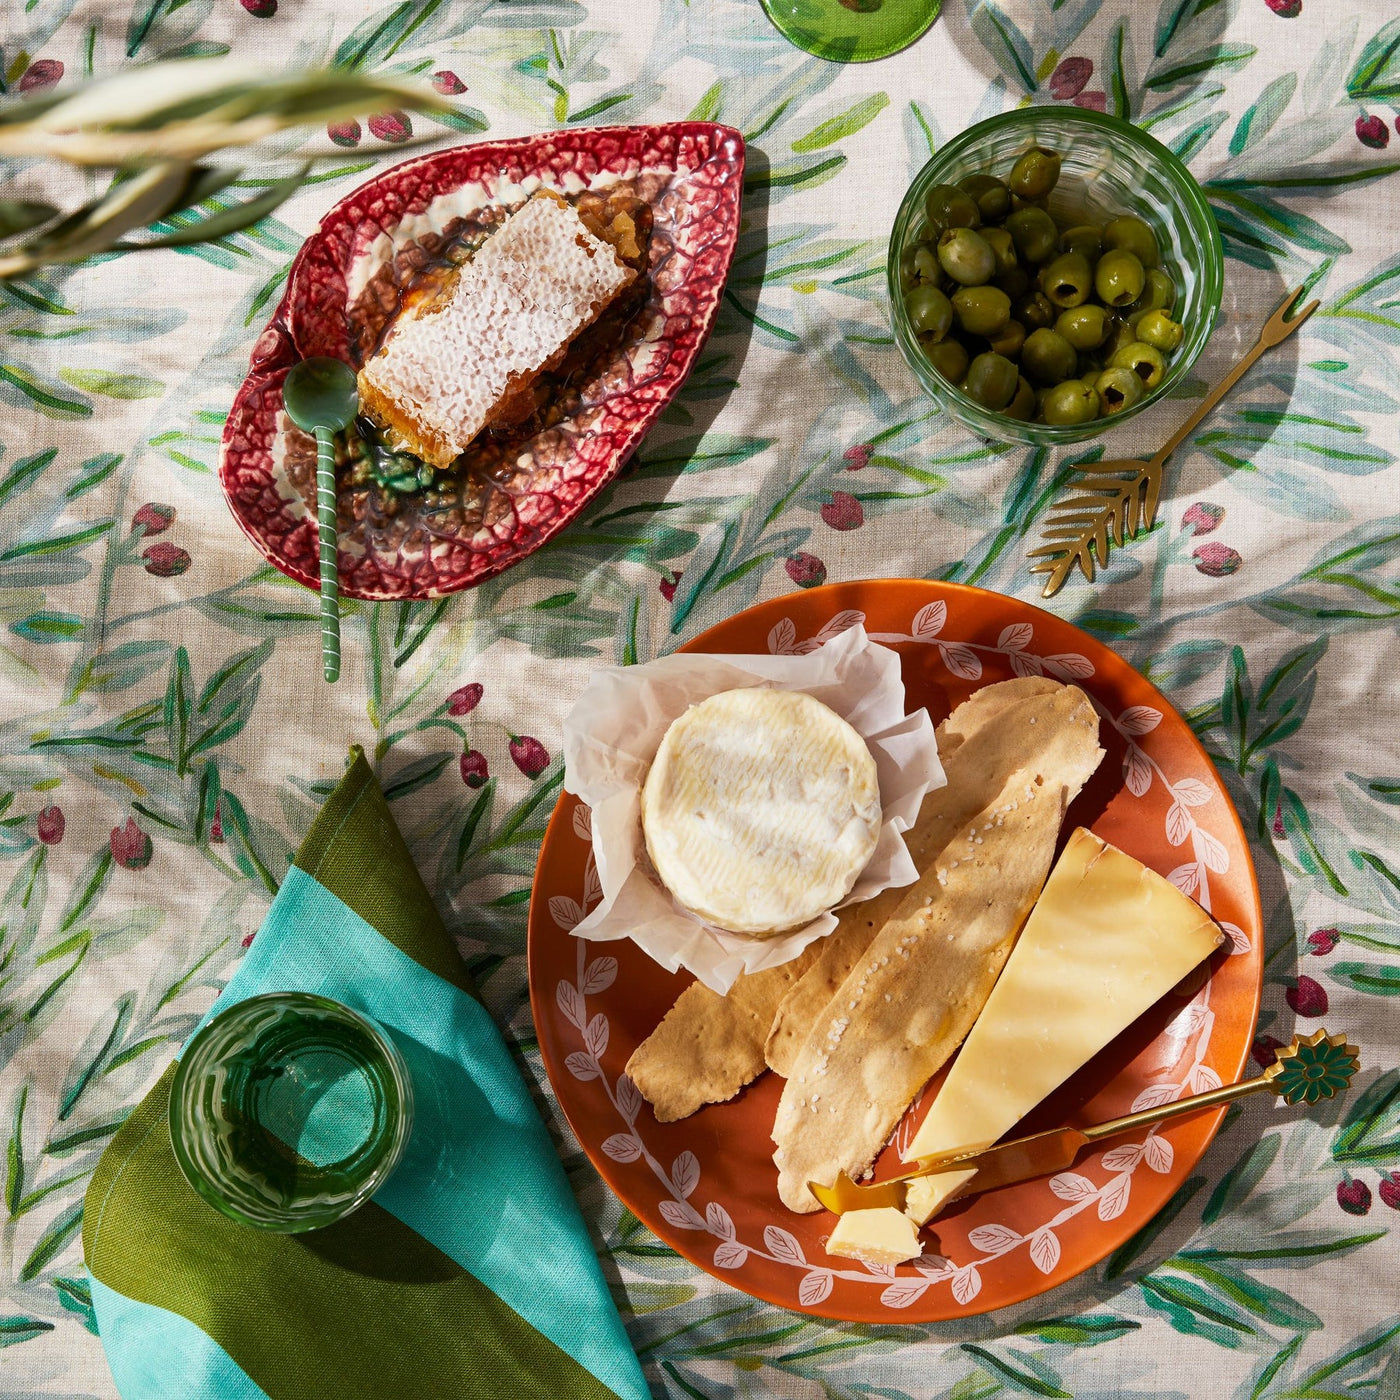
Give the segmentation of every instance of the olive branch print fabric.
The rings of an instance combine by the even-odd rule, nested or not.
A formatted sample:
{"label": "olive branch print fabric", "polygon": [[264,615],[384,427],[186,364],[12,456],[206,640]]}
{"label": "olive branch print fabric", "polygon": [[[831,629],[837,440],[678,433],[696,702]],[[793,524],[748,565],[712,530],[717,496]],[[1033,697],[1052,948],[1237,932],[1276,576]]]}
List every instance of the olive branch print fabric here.
{"label": "olive branch print fabric", "polygon": [[[1360,0],[951,0],[923,41],[884,63],[841,68],[790,48],[752,0],[412,0],[383,5],[308,0],[9,0],[0,69],[11,93],[180,54],[424,74],[455,106],[444,120],[389,112],[307,138],[334,153],[293,202],[224,242],[57,269],[0,287],[0,1134],[5,1160],[0,1232],[0,1390],[7,1394],[111,1396],[79,1250],[82,1194],[97,1157],[235,968],[353,742],[364,743],[430,889],[535,1086],[654,1393],[672,1397],[1244,1397],[1400,1396],[1400,756],[1393,661],[1400,602],[1397,394],[1400,372],[1400,19]],[[1256,367],[1170,464],[1159,526],[1051,604],[1131,660],[1187,714],[1228,784],[1252,841],[1268,922],[1266,987],[1254,1058],[1324,1024],[1362,1046],[1362,1072],[1349,1095],[1304,1113],[1240,1105],[1184,1188],[1142,1233],[1078,1280],[1012,1310],[932,1327],[839,1325],[786,1312],[727,1289],[664,1248],[605,1190],[564,1127],[540,1069],[524,985],[524,923],[535,853],[560,786],[560,722],[596,664],[651,659],[761,597],[866,575],[944,577],[1035,599],[1023,556],[1074,461],[1151,452],[1245,348],[1285,290],[1302,283],[1322,304],[1305,329]],[[233,525],[213,475],[223,418],[298,245],[328,205],[390,161],[404,140],[687,117],[725,121],[750,142],[743,230],[717,327],[689,380],[626,472],[547,548],[471,593],[432,602],[345,605],[343,680],[321,683],[316,598],[262,564]],[[1026,102],[1094,106],[1144,126],[1188,161],[1214,208],[1227,251],[1223,318],[1183,394],[1089,448],[1057,453],[982,443],[935,411],[898,358],[883,310],[885,239],[904,187],[932,149],[975,120]],[[287,173],[273,161],[247,171],[233,201]],[[32,198],[52,175],[16,165],[12,188]]]}

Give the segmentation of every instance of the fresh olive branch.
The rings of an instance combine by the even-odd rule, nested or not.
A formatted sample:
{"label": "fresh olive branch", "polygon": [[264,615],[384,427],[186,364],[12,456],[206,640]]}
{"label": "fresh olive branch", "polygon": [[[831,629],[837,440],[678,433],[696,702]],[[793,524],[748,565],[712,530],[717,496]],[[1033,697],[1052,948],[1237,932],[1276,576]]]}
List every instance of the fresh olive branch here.
{"label": "fresh olive branch", "polygon": [[22,276],[46,264],[79,262],[102,253],[185,246],[227,237],[267,216],[301,187],[317,155],[256,196],[212,212],[173,231],[134,241],[125,236],[204,204],[242,175],[242,168],[204,163],[203,158],[221,149],[261,141],[291,128],[327,124],[391,108],[451,114],[452,105],[437,95],[399,81],[333,69],[268,75],[242,63],[193,60],[149,65],[60,93],[0,103],[0,157],[53,159],[82,168],[109,169],[115,172],[105,192],[68,213],[45,201],[0,197],[0,280]]}

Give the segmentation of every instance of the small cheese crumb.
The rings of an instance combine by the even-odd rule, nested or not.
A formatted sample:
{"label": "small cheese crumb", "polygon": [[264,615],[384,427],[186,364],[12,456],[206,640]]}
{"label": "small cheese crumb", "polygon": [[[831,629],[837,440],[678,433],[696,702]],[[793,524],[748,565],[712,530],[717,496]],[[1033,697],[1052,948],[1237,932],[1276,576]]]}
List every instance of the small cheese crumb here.
{"label": "small cheese crumb", "polygon": [[912,1220],[893,1207],[849,1210],[840,1216],[826,1247],[829,1254],[839,1257],[856,1259],[873,1264],[897,1264],[918,1257],[921,1252],[917,1230]]}

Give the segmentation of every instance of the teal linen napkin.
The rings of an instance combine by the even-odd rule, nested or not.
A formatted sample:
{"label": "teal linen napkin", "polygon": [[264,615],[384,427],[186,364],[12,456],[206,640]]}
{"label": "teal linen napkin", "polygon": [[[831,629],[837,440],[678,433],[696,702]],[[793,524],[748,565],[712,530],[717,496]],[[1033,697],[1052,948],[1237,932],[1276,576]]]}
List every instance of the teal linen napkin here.
{"label": "teal linen napkin", "polygon": [[262,992],[297,990],[328,996],[367,1013],[394,1037],[415,1079],[415,1121],[404,1161],[371,1202],[331,1227],[304,1235],[278,1235],[237,1225],[200,1200],[182,1176],[170,1150],[167,1118],[172,1066],[123,1125],[99,1163],[85,1201],[84,1246],[101,1340],[124,1400],[290,1400],[425,1397],[645,1400],[649,1393],[545,1128],[496,1028],[478,1001],[364,757],[357,751],[347,774],[320,812],[245,959],[209,1014]]}

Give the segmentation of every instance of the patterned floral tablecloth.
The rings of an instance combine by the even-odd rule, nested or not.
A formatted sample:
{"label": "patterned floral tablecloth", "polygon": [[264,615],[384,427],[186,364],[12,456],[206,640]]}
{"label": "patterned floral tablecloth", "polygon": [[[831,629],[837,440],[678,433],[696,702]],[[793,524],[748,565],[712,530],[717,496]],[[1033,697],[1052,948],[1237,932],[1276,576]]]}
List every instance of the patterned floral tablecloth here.
{"label": "patterned floral tablecloth", "polygon": [[[1400,768],[1393,661],[1400,588],[1396,564],[1400,259],[1396,254],[1400,22],[1364,0],[955,0],[919,45],[875,66],[838,67],[792,49],[751,0],[407,0],[380,8],[309,0],[13,0],[2,33],[5,82],[23,91],[176,53],[424,72],[457,103],[456,132],[395,113],[331,131],[344,156],[275,216],[220,246],[125,257],[0,288],[0,1141],[5,1145],[0,1393],[110,1396],[77,1243],[83,1189],[99,1152],[235,966],[351,741],[366,744],[429,882],[535,1081],[656,1393],[675,1397],[1400,1396],[1400,1002]],[[1322,1017],[1365,1047],[1359,1087],[1328,1113],[1240,1109],[1163,1215],[1080,1280],[1012,1310],[934,1327],[833,1325],[748,1300],[661,1247],[604,1189],[554,1110],[532,1037],[522,958],[531,865],[558,787],[560,720],[597,663],[659,655],[754,600],[830,580],[876,575],[945,576],[1033,599],[1023,553],[1069,454],[987,447],[934,411],[898,358],[882,310],[885,237],[907,180],[945,136],[1018,103],[1077,103],[1131,118],[1179,152],[1207,188],[1228,254],[1224,317],[1188,392],[1215,381],[1286,287],[1308,282],[1322,309],[1194,435],[1171,469],[1161,528],[1051,605],[1120,650],[1187,713],[1225,776],[1251,836],[1268,919],[1266,988],[1254,1059]],[[257,560],[231,521],[213,474],[222,419],[295,249],[327,205],[415,136],[690,116],[733,123],[751,142],[745,229],[713,341],[630,471],[550,548],[472,593],[434,603],[346,607],[346,675],[333,691],[320,683],[315,602]],[[1173,401],[1108,439],[1113,456],[1158,445],[1190,405]]]}

